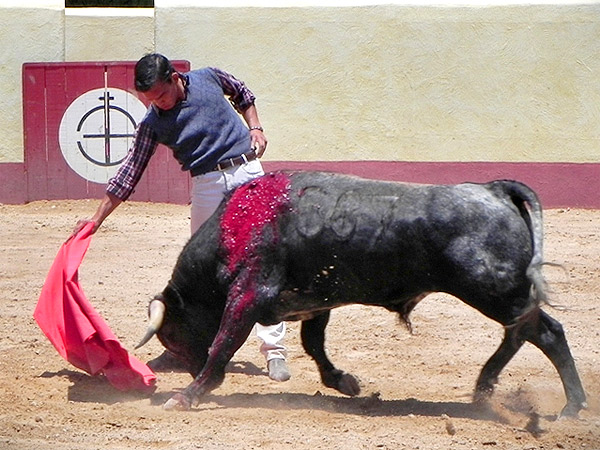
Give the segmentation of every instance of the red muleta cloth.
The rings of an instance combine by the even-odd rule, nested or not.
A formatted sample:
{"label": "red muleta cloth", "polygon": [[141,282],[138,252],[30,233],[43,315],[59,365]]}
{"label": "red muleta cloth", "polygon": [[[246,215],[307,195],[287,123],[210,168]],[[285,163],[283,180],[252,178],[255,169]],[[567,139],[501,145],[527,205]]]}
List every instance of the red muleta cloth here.
{"label": "red muleta cloth", "polygon": [[44,284],[34,314],[35,320],[62,357],[76,367],[92,375],[104,374],[111,384],[118,389],[123,391],[135,389],[142,390],[154,389],[156,377],[148,366],[127,353],[104,320],[95,310],[85,296],[78,282],[78,269],[89,246],[91,240],[93,223],[87,223],[79,233],[61,246]]}

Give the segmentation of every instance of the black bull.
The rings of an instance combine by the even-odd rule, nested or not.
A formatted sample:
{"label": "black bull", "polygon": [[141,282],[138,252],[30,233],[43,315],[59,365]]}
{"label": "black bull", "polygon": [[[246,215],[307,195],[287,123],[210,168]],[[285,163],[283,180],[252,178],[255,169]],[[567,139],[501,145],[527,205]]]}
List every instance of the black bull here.
{"label": "black bull", "polygon": [[304,350],[315,360],[324,384],[350,396],[359,394],[360,388],[353,376],[335,368],[324,350],[325,330],[332,308],[354,303],[384,307],[408,322],[409,313],[423,297],[432,292],[445,292],[457,297],[505,327],[505,336],[500,346],[483,367],[476,384],[475,401],[488,399],[501,371],[526,340],[540,349],[553,362],[563,383],[567,402],[561,414],[574,416],[587,405],[584,392],[561,325],[539,308],[544,297],[542,274],[542,210],[534,191],[515,181],[495,181],[490,183],[431,186],[372,181],[326,173],[277,171],[237,188],[183,248],[166,289],[151,302],[151,325],[143,343],[156,332],[162,344],[186,364],[195,381],[163,405],[167,409],[188,409],[206,393],[218,387],[224,379],[225,367],[249,335],[255,323],[274,324],[281,321],[302,320],[301,335]]}

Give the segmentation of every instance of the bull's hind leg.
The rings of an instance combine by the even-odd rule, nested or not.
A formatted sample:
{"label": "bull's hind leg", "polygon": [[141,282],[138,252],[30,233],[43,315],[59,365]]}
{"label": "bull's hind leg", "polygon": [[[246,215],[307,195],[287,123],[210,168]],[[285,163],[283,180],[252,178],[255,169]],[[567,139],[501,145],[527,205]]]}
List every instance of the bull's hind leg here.
{"label": "bull's hind leg", "polygon": [[569,348],[561,324],[539,309],[537,319],[522,323],[516,326],[506,328],[504,339],[500,346],[484,366],[477,381],[475,396],[475,401],[484,401],[492,394],[494,386],[501,371],[520,348],[526,340],[538,347],[551,361],[556,368],[562,381],[567,399],[567,403],[561,412],[561,416],[576,416],[581,409],[586,407],[586,397]]}
{"label": "bull's hind leg", "polygon": [[551,361],[559,373],[565,392],[567,402],[561,412],[561,416],[567,416],[576,417],[579,411],[587,407],[586,396],[581,382],[561,324],[544,312],[540,311],[539,323],[535,330],[526,338],[541,350]]}
{"label": "bull's hind leg", "polygon": [[506,328],[504,339],[499,347],[486,363],[481,371],[476,384],[474,399],[475,403],[482,403],[488,400],[492,394],[494,389],[494,385],[497,384],[499,375],[502,370],[521,347],[524,341],[515,336],[516,332],[516,328]]}
{"label": "bull's hind leg", "polygon": [[302,322],[301,335],[303,346],[306,352],[313,358],[317,365],[321,376],[322,382],[328,387],[335,389],[344,394],[351,396],[357,396],[360,392],[360,387],[356,379],[351,375],[335,368],[327,356],[324,348],[325,334],[325,329],[328,323],[330,315],[329,310],[311,319]]}

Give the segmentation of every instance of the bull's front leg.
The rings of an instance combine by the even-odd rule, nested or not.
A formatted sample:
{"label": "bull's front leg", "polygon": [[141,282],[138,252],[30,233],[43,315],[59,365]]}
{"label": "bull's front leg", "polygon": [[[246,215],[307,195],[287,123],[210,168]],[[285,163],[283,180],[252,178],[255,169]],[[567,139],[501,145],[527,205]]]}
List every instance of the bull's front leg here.
{"label": "bull's front leg", "polygon": [[330,315],[329,310],[311,319],[302,322],[301,334],[303,346],[305,350],[315,361],[318,367],[322,381],[326,386],[337,390],[345,395],[354,396],[360,394],[360,387],[355,377],[336,368],[327,357],[324,346],[325,336],[325,329],[328,323]]}
{"label": "bull's front leg", "polygon": [[256,321],[254,305],[248,304],[241,301],[230,302],[223,315],[219,330],[209,350],[207,360],[202,370],[196,377],[181,393],[177,393],[162,406],[164,410],[188,410],[199,403],[202,396],[220,386],[225,376],[225,368],[236,352],[243,344],[249,336]]}

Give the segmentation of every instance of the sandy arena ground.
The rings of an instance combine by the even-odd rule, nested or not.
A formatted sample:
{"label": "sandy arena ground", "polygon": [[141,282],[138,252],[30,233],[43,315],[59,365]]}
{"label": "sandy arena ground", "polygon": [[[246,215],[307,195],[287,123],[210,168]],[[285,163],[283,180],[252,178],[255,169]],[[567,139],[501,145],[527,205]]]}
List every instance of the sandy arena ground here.
{"label": "sandy arena ground", "polygon": [[[37,326],[32,316],[43,282],[57,251],[79,218],[89,217],[95,209],[97,201],[48,201],[16,206],[0,206],[0,397],[4,406],[0,410],[0,449],[20,450],[165,449],[346,449],[520,449],[600,449],[600,211],[570,210],[546,210],[546,260],[565,265],[563,270],[547,266],[546,275],[552,286],[551,301],[567,309],[545,309],[565,326],[567,337],[589,398],[589,409],[581,413],[579,420],[555,420],[565,401],[560,379],[550,362],[535,348],[527,343],[502,373],[493,401],[492,412],[482,415],[469,402],[480,368],[500,344],[502,328],[450,296],[439,294],[431,295],[416,308],[412,316],[414,332],[411,336],[390,312],[353,305],[334,311],[329,327],[327,348],[335,364],[359,377],[364,392],[357,398],[348,398],[322,385],[314,364],[304,353],[299,342],[299,323],[290,323],[287,341],[292,380],[281,384],[268,379],[255,336],[237,352],[223,385],[206,398],[200,406],[188,412],[167,412],[160,409],[164,401],[192,380],[187,373],[161,373],[153,395],[119,392],[101,377],[91,377],[63,361]],[[162,290],[188,234],[188,207],[130,202],[121,206],[95,235],[80,271],[80,282],[90,300],[130,352],[146,328],[146,305],[151,296]],[[144,362],[161,353],[159,342],[155,339],[134,354]],[[529,422],[538,413],[537,429]]]}

